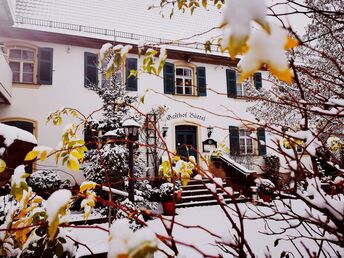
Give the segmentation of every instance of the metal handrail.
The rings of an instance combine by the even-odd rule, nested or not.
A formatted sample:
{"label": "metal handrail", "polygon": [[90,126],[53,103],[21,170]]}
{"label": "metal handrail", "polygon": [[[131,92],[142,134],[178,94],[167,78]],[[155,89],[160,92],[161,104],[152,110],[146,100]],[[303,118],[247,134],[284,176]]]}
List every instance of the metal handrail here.
{"label": "metal handrail", "polygon": [[[29,18],[18,15],[16,15],[16,24],[35,25],[33,26],[47,27],[51,28],[68,30],[73,31],[77,31],[107,36],[111,36],[115,38],[121,38],[135,40],[142,40],[146,42],[158,44],[168,43],[169,45],[180,46],[186,48],[196,49],[201,50],[205,50],[204,45],[200,43],[194,43],[180,42],[182,41],[176,42],[171,40],[160,38],[148,36],[140,34],[133,33],[102,28],[75,24],[70,23],[53,21],[37,19],[33,18]],[[218,52],[215,48],[213,52]]]}

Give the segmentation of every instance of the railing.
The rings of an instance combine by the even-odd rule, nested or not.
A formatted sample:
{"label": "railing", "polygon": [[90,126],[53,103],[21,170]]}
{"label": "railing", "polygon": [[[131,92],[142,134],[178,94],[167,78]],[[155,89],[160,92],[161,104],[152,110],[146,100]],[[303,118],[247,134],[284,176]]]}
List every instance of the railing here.
{"label": "railing", "polygon": [[[134,40],[141,41],[151,44],[166,44],[185,48],[201,50],[205,50],[203,43],[190,43],[182,41],[174,41],[166,39],[148,36],[139,34],[120,31],[89,26],[80,25],[62,22],[51,21],[32,18],[27,18],[22,16],[16,15],[16,24],[32,25],[41,27],[45,27],[75,31],[84,32],[98,35],[109,36],[113,37],[116,42],[116,38],[118,38]],[[219,52],[215,49],[211,50],[215,52]]]}

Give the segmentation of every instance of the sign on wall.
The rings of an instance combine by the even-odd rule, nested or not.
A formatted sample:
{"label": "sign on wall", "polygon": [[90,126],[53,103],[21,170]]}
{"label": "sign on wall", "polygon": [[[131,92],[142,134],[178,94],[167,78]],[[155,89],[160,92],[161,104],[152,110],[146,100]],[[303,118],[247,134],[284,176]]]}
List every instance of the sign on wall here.
{"label": "sign on wall", "polygon": [[168,120],[179,119],[197,119],[203,121],[207,120],[205,115],[201,115],[194,112],[185,112],[179,113],[181,112],[177,112],[172,115],[167,115],[166,119]]}
{"label": "sign on wall", "polygon": [[215,140],[211,139],[208,139],[202,142],[203,148],[203,152],[209,152],[217,148],[217,142]]}

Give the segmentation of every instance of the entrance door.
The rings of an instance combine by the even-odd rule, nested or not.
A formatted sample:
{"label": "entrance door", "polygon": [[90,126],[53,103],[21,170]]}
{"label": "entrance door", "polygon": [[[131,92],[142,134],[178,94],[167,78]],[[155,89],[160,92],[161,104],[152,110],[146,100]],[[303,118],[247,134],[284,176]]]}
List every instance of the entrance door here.
{"label": "entrance door", "polygon": [[176,147],[177,153],[182,159],[187,160],[188,160],[189,156],[194,156],[197,163],[197,128],[196,126],[186,125],[180,125],[175,128],[176,135],[175,140],[176,138]]}

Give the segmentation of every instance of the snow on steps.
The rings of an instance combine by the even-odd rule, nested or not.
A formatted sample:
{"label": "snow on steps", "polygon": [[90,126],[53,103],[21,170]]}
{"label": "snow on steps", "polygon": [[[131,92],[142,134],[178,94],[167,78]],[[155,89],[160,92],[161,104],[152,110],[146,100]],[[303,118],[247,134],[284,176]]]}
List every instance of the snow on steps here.
{"label": "snow on steps", "polygon": [[[203,181],[197,180],[191,180],[187,186],[183,186],[182,189],[183,189],[182,194],[181,203],[176,204],[176,208],[192,207],[197,206],[216,205],[217,201],[214,197],[210,190],[206,188],[205,184],[210,183],[210,180],[206,179],[201,180]],[[220,188],[216,188],[218,195],[222,195],[226,203],[232,202],[231,198],[225,194],[223,192]],[[247,201],[247,198],[238,198],[240,192],[234,192],[237,202]],[[222,186],[226,187],[226,183]]]}

